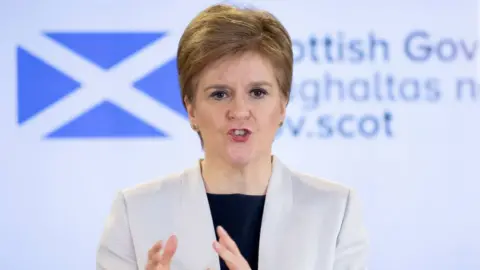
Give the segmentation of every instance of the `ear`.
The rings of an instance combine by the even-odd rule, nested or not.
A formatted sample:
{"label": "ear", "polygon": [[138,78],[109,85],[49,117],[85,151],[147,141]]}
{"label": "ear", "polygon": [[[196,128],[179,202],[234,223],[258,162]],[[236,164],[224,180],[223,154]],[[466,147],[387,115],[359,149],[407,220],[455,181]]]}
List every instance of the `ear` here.
{"label": "ear", "polygon": [[282,98],[280,102],[280,118],[281,122],[284,122],[286,117],[286,113],[288,101],[284,98]]}
{"label": "ear", "polygon": [[189,120],[190,120],[191,124],[195,124],[195,117],[194,104],[191,102],[185,97],[184,101],[186,108]]}

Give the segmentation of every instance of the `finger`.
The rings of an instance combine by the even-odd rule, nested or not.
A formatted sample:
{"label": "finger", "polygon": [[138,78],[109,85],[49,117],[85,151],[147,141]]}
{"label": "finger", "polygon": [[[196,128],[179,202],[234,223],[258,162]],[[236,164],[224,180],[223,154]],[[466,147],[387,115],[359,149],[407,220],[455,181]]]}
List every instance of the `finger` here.
{"label": "finger", "polygon": [[161,253],[159,250],[157,253],[153,254],[149,257],[148,262],[146,268],[146,270],[155,270],[159,266],[159,262],[161,259],[162,254]]}
{"label": "finger", "polygon": [[161,269],[159,268],[164,266],[162,266],[157,262],[150,260],[149,260],[146,266],[145,270],[156,270]]}
{"label": "finger", "polygon": [[223,227],[219,226],[217,228],[217,232],[219,236],[219,243],[229,250],[233,253],[238,255],[241,253],[240,252],[235,242],[229,235]]}
{"label": "finger", "polygon": [[158,253],[161,250],[163,243],[160,239],[160,241],[156,242],[150,249],[148,252],[148,258],[149,260],[153,258],[154,255]]}
{"label": "finger", "polygon": [[223,245],[229,250],[233,253],[237,255],[240,255],[241,253],[235,242],[229,235],[223,227],[219,226],[217,228],[217,232],[219,236],[219,242]]}
{"label": "finger", "polygon": [[154,267],[153,263],[149,260],[145,268],[145,270],[150,270],[154,269]]}
{"label": "finger", "polygon": [[159,253],[154,254],[150,261],[151,261],[151,262],[154,267],[157,267],[162,264],[161,263],[163,256],[162,252],[157,252]]}
{"label": "finger", "polygon": [[225,262],[226,263],[231,265],[231,264],[235,265],[236,264],[237,256],[234,254],[223,245],[217,241],[214,241],[213,246],[214,249]]}
{"label": "finger", "polygon": [[165,245],[164,251],[160,260],[160,264],[163,265],[169,265],[172,258],[177,248],[177,242],[178,244],[177,237],[174,235],[173,235],[169,237]]}

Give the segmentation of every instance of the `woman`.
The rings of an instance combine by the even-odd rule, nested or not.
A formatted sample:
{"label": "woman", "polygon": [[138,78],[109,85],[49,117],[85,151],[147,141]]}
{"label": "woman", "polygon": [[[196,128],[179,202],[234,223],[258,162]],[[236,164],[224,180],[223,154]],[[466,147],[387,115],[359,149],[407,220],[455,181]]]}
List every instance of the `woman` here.
{"label": "woman", "polygon": [[280,22],[267,12],[242,9],[225,5],[215,5],[201,12],[187,27],[180,41],[178,51],[178,69],[182,97],[193,129],[199,134],[206,155],[196,166],[178,174],[131,188],[120,193],[115,201],[107,224],[101,239],[97,255],[97,269],[119,270],[128,269],[187,269],[198,270],[202,269],[323,270],[353,270],[366,269],[366,253],[367,241],[358,204],[352,191],[341,185],[291,171],[271,152],[275,135],[285,116],[292,78],[292,45],[289,35]]}

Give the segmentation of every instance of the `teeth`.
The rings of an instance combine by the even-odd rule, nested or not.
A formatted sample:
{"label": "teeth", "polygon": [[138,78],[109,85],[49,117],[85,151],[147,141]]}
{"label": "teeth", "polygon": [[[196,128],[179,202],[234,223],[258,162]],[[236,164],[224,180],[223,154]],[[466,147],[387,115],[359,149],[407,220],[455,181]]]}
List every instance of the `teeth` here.
{"label": "teeth", "polygon": [[244,136],[246,134],[246,130],[242,129],[236,129],[238,130],[234,130],[234,135],[239,136]]}

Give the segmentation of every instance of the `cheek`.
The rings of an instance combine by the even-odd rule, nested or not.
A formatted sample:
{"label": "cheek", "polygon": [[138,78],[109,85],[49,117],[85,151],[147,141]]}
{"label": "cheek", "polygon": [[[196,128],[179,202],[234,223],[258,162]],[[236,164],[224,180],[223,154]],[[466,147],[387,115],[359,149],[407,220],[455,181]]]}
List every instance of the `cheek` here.
{"label": "cheek", "polygon": [[279,106],[271,106],[267,112],[267,110],[263,110],[261,114],[262,116],[262,122],[261,120],[260,128],[266,129],[264,128],[268,127],[269,133],[275,133],[277,128],[279,127],[281,120],[281,111]]}
{"label": "cheek", "polygon": [[218,112],[214,112],[210,110],[202,110],[200,111],[202,112],[197,114],[197,121],[199,125],[204,131],[211,130],[216,130],[220,128],[221,128],[223,121],[223,115]]}

